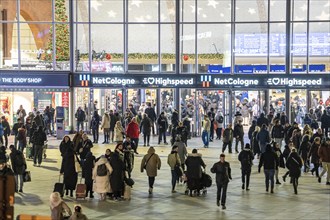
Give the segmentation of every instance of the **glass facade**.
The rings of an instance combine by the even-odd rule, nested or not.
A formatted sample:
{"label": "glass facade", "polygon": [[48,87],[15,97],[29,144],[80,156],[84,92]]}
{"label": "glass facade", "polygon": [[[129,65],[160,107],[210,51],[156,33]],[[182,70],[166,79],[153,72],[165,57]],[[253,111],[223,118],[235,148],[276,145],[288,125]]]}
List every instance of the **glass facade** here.
{"label": "glass facade", "polygon": [[[101,1],[97,0],[73,0],[71,6],[69,0],[51,0],[47,1],[31,0],[3,0],[0,4],[1,15],[0,48],[1,48],[0,69],[38,70],[71,70],[75,72],[131,73],[207,73],[215,69],[220,73],[328,73],[330,69],[329,65],[330,41],[330,27],[329,0],[306,0],[292,1],[288,12],[286,0],[210,0],[206,1],[182,0],[177,5],[175,0],[151,0],[147,1],[127,0],[120,1],[116,0]],[[290,68],[286,67],[286,56],[290,56]],[[286,26],[290,24],[290,33],[286,32]],[[289,36],[291,45],[286,45]],[[73,28],[71,34],[70,24]],[[175,64],[180,64],[178,69]]]}

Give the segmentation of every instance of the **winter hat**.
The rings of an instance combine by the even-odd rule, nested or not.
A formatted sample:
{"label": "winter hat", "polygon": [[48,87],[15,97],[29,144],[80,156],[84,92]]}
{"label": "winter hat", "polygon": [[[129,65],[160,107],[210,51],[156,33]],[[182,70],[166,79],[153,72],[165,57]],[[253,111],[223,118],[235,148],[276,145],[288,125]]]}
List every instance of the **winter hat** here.
{"label": "winter hat", "polygon": [[192,152],[193,153],[197,153],[197,149],[193,149]]}
{"label": "winter hat", "polygon": [[250,149],[250,145],[251,144],[247,143],[246,142],[245,149]]}

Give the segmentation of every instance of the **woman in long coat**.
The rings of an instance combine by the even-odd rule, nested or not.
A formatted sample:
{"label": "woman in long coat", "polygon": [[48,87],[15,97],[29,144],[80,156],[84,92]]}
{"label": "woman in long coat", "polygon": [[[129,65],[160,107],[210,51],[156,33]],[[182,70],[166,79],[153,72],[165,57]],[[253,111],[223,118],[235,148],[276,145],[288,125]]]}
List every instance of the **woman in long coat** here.
{"label": "woman in long coat", "polygon": [[86,190],[86,197],[88,196],[88,192],[90,194],[89,198],[94,198],[93,193],[93,169],[95,165],[95,156],[93,156],[92,152],[88,152],[86,156],[86,159],[83,165],[82,174],[83,178],[85,178]]}
{"label": "woman in long coat", "polygon": [[122,143],[123,141],[123,135],[125,132],[120,121],[117,121],[114,129],[114,141],[118,143]]}
{"label": "woman in long coat", "polygon": [[155,153],[155,149],[152,147],[151,146],[148,150],[147,154],[144,156],[141,162],[141,167],[140,169],[142,173],[145,168],[148,177],[149,187],[149,194],[152,194],[153,190],[153,186],[154,184],[155,178],[157,175],[157,169],[158,171],[161,167],[161,161],[158,155],[156,154]]}
{"label": "woman in long coat", "polygon": [[111,188],[113,192],[114,198],[116,200],[120,199],[122,192],[124,188],[124,184],[125,168],[124,160],[123,145],[120,143],[119,145],[118,143],[113,154],[110,159],[110,164],[113,169],[112,175],[110,177],[110,182]]}
{"label": "woman in long coat", "polygon": [[192,152],[192,154],[188,154],[188,156],[185,162],[185,163],[187,167],[187,185],[190,191],[190,196],[192,196],[192,191],[195,190],[199,196],[199,191],[201,188],[202,169],[203,166],[204,170],[206,166],[202,158],[202,155],[197,152],[197,149],[193,149]]}
{"label": "woman in long coat", "polygon": [[291,153],[289,156],[287,160],[286,165],[289,170],[289,174],[292,180],[293,185],[295,194],[297,194],[298,178],[299,178],[301,174],[302,160],[298,153],[297,153],[295,148],[293,148],[291,149]]}
{"label": "woman in long coat", "polygon": [[[65,144],[66,146],[63,151],[63,159],[61,168],[60,173],[64,175],[64,181],[66,193],[67,196],[70,189],[70,197],[73,197],[73,190],[75,190],[78,176],[75,165],[76,156],[74,152],[72,143],[73,142],[69,141]],[[64,140],[68,138],[69,137],[65,137]],[[61,144],[62,145],[63,141]]]}
{"label": "woman in long coat", "polygon": [[[100,199],[101,201],[106,199],[106,194],[111,191],[110,190],[109,176],[112,174],[113,170],[113,169],[103,154],[95,164],[95,166],[93,170],[93,179],[95,182],[93,185],[93,191],[100,194]],[[98,166],[102,165],[105,164],[107,170],[107,174],[104,176],[99,176],[97,170],[98,170]]]}

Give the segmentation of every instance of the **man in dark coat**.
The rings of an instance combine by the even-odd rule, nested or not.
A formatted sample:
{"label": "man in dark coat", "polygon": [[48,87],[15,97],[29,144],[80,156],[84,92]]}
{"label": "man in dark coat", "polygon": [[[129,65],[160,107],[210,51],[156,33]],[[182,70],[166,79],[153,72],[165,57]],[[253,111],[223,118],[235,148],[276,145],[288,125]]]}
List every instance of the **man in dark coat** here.
{"label": "man in dark coat", "polygon": [[237,154],[238,152],[238,145],[239,141],[241,145],[241,150],[243,150],[244,146],[244,131],[243,126],[241,121],[239,120],[237,124],[236,123],[234,127],[234,131],[233,133],[235,134],[233,134],[235,138],[235,150]]}
{"label": "man in dark coat", "polygon": [[321,118],[321,127],[326,138],[327,136],[328,138],[328,133],[330,125],[330,116],[328,115],[326,110],[324,110],[322,115]]}
{"label": "man in dark coat", "polygon": [[144,146],[150,146],[149,144],[150,140],[151,128],[153,126],[153,122],[152,121],[148,116],[145,112],[145,114],[143,114],[143,118],[140,124],[140,130],[142,131],[144,138]]}
{"label": "man in dark coat", "polygon": [[270,191],[269,190],[269,180],[271,183],[271,193],[274,193],[274,180],[275,170],[278,166],[278,164],[277,155],[272,151],[272,147],[269,143],[268,145],[267,143],[265,152],[262,153],[260,159],[258,169],[259,174],[262,166],[264,166],[264,170],[266,187],[266,192]]}
{"label": "man in dark coat", "polygon": [[46,133],[44,131],[42,126],[39,126],[37,131],[35,131],[32,137],[32,142],[34,145],[34,166],[36,166],[40,167],[42,161],[43,151],[44,144],[47,139]]}
{"label": "man in dark coat", "polygon": [[208,111],[208,116],[211,122],[210,135],[210,142],[212,142],[214,137],[214,127],[215,115],[214,108],[211,108],[209,113]]}
{"label": "man in dark coat", "polygon": [[263,124],[260,131],[257,135],[257,137],[256,137],[259,144],[260,150],[261,148],[261,153],[264,153],[265,152],[266,144],[270,143],[270,135],[268,130],[267,129],[267,125],[265,124]]}
{"label": "man in dark coat", "polygon": [[22,124],[23,125],[25,124],[20,120],[22,119],[18,118],[17,121],[13,126],[12,131],[13,129],[14,139],[14,145],[16,149],[17,147],[18,140],[17,139],[18,129],[21,128]]}
{"label": "man in dark coat", "polygon": [[154,108],[151,107],[151,103],[148,103],[148,108],[145,109],[145,112],[151,120],[152,122],[152,131],[153,135],[155,135],[154,122],[155,122],[157,118]]}
{"label": "man in dark coat", "polygon": [[[238,160],[239,160],[241,164],[242,182],[242,189],[244,190],[246,186],[246,190],[249,190],[249,186],[251,170],[253,163],[254,156],[250,149],[250,144],[247,143],[245,146],[244,150],[239,153]],[[245,184],[245,178],[246,180],[246,185]]]}
{"label": "man in dark coat", "polygon": [[201,194],[199,192],[199,191],[201,188],[200,184],[202,176],[202,166],[204,170],[206,166],[204,162],[201,157],[203,155],[199,154],[198,155],[197,149],[193,149],[192,152],[192,154],[188,154],[188,156],[185,162],[185,163],[187,167],[187,171],[186,175],[188,180],[187,183],[187,185],[190,191],[190,196],[192,196],[192,192],[193,190],[197,190],[197,195]]}
{"label": "man in dark coat", "polygon": [[81,130],[84,130],[84,122],[86,118],[85,110],[84,112],[81,108],[82,107],[78,107],[77,111],[76,111],[75,115],[77,126],[77,132],[81,131],[79,130],[81,127]]}
{"label": "man in dark coat", "polygon": [[220,157],[220,161],[214,164],[212,168],[210,170],[211,172],[216,174],[217,194],[217,198],[216,202],[217,206],[220,206],[220,198],[221,196],[221,201],[222,209],[226,209],[225,202],[226,204],[227,185],[228,187],[229,179],[230,181],[232,179],[231,174],[231,170],[230,165],[229,163],[225,161],[225,154],[221,154]]}
{"label": "man in dark coat", "polygon": [[164,112],[162,112],[158,118],[157,122],[159,129],[159,136],[158,143],[159,145],[162,140],[162,136],[164,139],[164,144],[167,144],[166,139],[166,133],[168,126],[167,118],[166,117]]}
{"label": "man in dark coat", "polygon": [[264,113],[261,113],[259,118],[257,120],[257,126],[262,127],[263,124],[266,124],[268,127],[269,123],[269,122],[267,118],[266,118]]}
{"label": "man in dark coat", "polygon": [[116,122],[120,119],[114,115],[116,114],[114,114],[113,110],[110,110],[109,117],[110,115],[110,133],[111,143],[113,143],[114,135],[114,130]]}

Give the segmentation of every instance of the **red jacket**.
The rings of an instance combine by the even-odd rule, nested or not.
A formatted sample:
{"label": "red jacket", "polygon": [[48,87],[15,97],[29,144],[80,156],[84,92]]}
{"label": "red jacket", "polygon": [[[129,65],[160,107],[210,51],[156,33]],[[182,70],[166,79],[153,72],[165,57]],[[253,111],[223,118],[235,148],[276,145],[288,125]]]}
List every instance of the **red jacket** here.
{"label": "red jacket", "polygon": [[130,137],[131,138],[139,138],[139,125],[137,123],[131,122],[130,122],[127,127],[126,131],[126,135]]}

